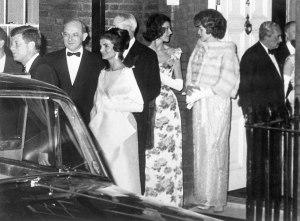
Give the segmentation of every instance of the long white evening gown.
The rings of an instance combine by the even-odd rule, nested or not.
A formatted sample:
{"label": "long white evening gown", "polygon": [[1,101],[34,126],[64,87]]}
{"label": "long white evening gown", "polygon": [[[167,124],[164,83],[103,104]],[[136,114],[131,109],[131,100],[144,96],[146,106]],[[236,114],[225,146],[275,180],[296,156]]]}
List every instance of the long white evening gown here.
{"label": "long white evening gown", "polygon": [[102,70],[99,77],[97,89],[94,98],[94,105],[91,111],[91,120],[89,126],[100,146],[116,184],[124,189],[137,194],[141,194],[138,153],[138,145],[136,123],[132,112],[141,112],[143,109],[143,100],[135,78],[132,69],[126,67],[122,69],[114,71]]}

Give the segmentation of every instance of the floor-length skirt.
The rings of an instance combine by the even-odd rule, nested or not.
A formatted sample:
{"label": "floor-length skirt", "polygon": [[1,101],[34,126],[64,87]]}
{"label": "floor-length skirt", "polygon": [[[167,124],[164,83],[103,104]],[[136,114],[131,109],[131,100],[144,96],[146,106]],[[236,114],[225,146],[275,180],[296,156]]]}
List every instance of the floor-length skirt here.
{"label": "floor-length skirt", "polygon": [[206,206],[222,207],[226,205],[227,192],[228,186],[228,167],[229,137],[230,123],[231,103],[230,98],[223,98],[217,95],[200,100],[193,105],[193,127],[194,161],[194,182],[193,189],[195,204],[200,204]]}
{"label": "floor-length skirt", "polygon": [[[141,194],[140,178],[139,171],[138,147],[137,133],[134,133],[128,138],[118,147],[109,147],[108,146],[109,150],[104,148],[103,149],[104,156],[108,164],[111,173],[116,184],[122,188],[136,194]],[[132,114],[129,114],[128,117],[132,125],[136,128],[136,122]]]}
{"label": "floor-length skirt", "polygon": [[169,87],[163,86],[160,94],[156,99],[155,105],[156,105],[154,128],[154,141],[153,148],[146,151],[146,183],[145,196],[146,196],[162,203],[174,206],[182,206],[183,194],[183,188],[182,181],[183,183],[182,162],[182,142],[181,121],[178,103],[175,95]]}

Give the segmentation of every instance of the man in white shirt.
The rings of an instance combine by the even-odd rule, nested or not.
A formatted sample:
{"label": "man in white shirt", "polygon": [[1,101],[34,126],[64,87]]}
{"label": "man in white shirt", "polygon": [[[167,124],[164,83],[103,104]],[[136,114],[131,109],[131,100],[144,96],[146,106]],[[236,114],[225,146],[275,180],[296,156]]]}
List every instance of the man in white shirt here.
{"label": "man in white shirt", "polygon": [[50,84],[57,85],[58,83],[57,77],[54,70],[39,53],[41,46],[41,37],[40,33],[38,29],[31,26],[20,26],[13,29],[10,34],[11,38],[10,43],[11,43],[10,48],[12,52],[14,60],[21,63],[24,67],[24,72],[29,75],[34,79],[40,80],[46,82]]}
{"label": "man in white shirt", "polygon": [[72,19],[64,24],[62,35],[65,48],[57,51],[52,52],[46,55],[47,60],[56,71],[59,81],[59,87],[67,92],[76,105],[86,124],[88,124],[90,120],[90,112],[93,105],[93,98],[97,85],[99,73],[104,66],[104,62],[102,61],[101,56],[84,49],[83,45],[88,35],[85,24],[77,19]]}
{"label": "man in white shirt", "polygon": [[21,64],[14,61],[11,55],[11,53],[9,53],[9,50],[6,45],[7,41],[7,35],[5,31],[0,27],[0,73],[5,72],[3,73],[20,74],[22,73],[22,66]]}

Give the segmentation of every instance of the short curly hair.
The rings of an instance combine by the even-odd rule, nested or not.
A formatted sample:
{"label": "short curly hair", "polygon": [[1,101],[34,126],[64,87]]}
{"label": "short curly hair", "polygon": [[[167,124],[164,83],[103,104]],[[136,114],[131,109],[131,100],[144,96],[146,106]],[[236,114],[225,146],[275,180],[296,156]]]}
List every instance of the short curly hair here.
{"label": "short curly hair", "polygon": [[202,11],[201,11],[197,14],[194,17],[194,25],[197,27],[202,26],[206,29],[206,33],[211,35],[216,38],[221,39],[225,36],[227,26],[227,22],[226,20],[221,13],[216,10],[212,9],[207,9]]}
{"label": "short curly hair", "polygon": [[146,22],[146,32],[143,33],[143,37],[146,38],[144,39],[150,42],[157,39],[162,36],[165,32],[165,28],[161,26],[166,22],[172,23],[169,17],[163,14],[158,13],[152,14],[151,14],[148,18]]}

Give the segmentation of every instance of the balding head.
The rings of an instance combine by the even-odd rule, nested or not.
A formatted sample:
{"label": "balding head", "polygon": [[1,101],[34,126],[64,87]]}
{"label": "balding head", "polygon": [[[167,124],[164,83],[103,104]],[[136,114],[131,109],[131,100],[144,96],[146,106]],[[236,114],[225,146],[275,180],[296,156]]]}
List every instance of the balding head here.
{"label": "balding head", "polygon": [[83,22],[82,22],[79,20],[73,19],[65,23],[64,28],[64,30],[62,34],[64,42],[65,47],[71,51],[74,52],[78,51],[81,47],[87,36],[86,27]]}

